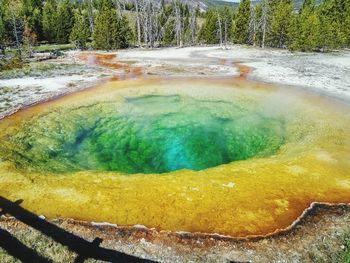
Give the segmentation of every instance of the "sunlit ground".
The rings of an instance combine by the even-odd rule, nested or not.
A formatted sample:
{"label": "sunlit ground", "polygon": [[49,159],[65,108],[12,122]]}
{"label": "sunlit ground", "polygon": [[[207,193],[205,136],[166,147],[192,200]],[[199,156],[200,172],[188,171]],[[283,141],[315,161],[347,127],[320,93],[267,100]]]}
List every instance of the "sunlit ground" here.
{"label": "sunlit ground", "polygon": [[238,237],[265,234],[287,227],[313,202],[350,202],[350,115],[349,106],[314,95],[240,80],[204,79],[200,80],[182,79],[148,79],[111,82],[89,90],[69,95],[56,100],[26,109],[0,121],[0,195],[14,200],[24,199],[23,207],[52,218],[62,217],[114,223],[120,225],[132,225],[139,224],[164,230],[216,233]]}

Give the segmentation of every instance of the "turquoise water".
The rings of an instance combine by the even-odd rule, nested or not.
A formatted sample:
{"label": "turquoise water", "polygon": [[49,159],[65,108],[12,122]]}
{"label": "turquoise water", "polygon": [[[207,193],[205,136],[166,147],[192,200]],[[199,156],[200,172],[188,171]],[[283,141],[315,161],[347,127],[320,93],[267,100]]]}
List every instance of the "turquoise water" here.
{"label": "turquoise water", "polygon": [[8,138],[11,143],[11,147],[7,147],[8,158],[15,162],[17,166],[41,171],[60,172],[82,171],[86,170],[117,171],[130,174],[139,173],[164,173],[181,169],[201,170],[235,161],[248,159],[254,157],[262,157],[274,154],[284,142],[284,125],[282,120],[263,116],[255,106],[245,102],[210,101],[200,100],[184,96],[175,95],[171,96],[145,96],[133,98],[126,98],[124,102],[104,102],[72,108],[63,108],[37,116],[24,124],[18,133]]}

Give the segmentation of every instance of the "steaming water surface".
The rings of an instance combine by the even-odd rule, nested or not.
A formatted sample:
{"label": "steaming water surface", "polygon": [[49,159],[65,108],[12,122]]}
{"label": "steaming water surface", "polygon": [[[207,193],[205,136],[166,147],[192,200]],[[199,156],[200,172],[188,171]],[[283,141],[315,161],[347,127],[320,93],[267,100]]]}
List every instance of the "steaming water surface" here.
{"label": "steaming water surface", "polygon": [[[137,97],[125,98],[124,102],[103,102],[85,107],[66,108],[35,117],[23,127],[21,131],[5,139],[17,146],[6,147],[2,152],[8,152],[8,158],[19,167],[52,172],[66,172],[90,170],[115,171],[131,174],[138,173],[164,173],[182,169],[201,170],[234,161],[243,160],[254,157],[264,157],[275,153],[284,142],[284,123],[285,119],[281,116],[266,116],[251,102],[212,100],[199,100],[188,96],[172,95],[165,96],[159,95],[148,95]],[[21,151],[13,151],[13,147]]]}
{"label": "steaming water surface", "polygon": [[11,199],[25,199],[24,206],[38,213],[53,217],[70,217],[78,219],[110,222],[122,225],[140,224],[165,230],[217,233],[239,236],[266,234],[290,225],[312,201],[333,202],[350,202],[349,152],[350,117],[347,105],[340,105],[319,97],[256,84],[221,80],[147,80],[113,82],[91,90],[67,96],[58,100],[30,108],[1,121],[0,170],[1,177],[0,194]]}

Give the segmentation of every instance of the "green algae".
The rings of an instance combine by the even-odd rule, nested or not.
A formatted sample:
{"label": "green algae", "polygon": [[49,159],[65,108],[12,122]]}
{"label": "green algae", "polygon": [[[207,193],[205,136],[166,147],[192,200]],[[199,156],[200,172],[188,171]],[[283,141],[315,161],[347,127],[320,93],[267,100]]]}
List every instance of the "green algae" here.
{"label": "green algae", "polygon": [[201,170],[235,161],[244,160],[255,157],[263,157],[275,154],[284,142],[284,119],[273,118],[262,115],[253,103],[230,102],[217,100],[206,101],[178,95],[167,96],[159,95],[149,95],[139,97],[127,98],[123,101],[111,101],[79,106],[58,108],[39,115],[27,121],[15,131],[9,133],[0,148],[5,160],[11,161],[19,168],[36,171],[60,173],[76,171],[94,170],[103,171],[116,171],[130,174],[139,173],[164,173],[182,169]]}

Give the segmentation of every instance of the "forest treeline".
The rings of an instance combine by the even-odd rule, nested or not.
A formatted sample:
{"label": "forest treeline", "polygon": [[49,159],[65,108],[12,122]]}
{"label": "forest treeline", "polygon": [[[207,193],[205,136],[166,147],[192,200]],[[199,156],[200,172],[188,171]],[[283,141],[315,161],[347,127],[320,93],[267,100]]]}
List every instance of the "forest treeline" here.
{"label": "forest treeline", "polygon": [[73,43],[78,48],[83,49],[90,48],[108,50],[138,46],[148,47],[163,46],[183,46],[201,44],[217,44],[226,45],[230,43],[247,44],[256,46],[267,47],[287,48],[291,50],[310,51],[326,51],[350,46],[350,0],[324,0],[316,4],[315,0],[305,0],[300,10],[293,10],[292,0],[263,0],[254,6],[250,0],[242,0],[236,9],[229,6],[210,8],[204,12],[197,6],[185,3],[179,0],[160,1],[156,0],[0,0],[0,52],[5,53],[7,46],[17,50],[20,54],[24,52],[31,54],[32,47],[40,43]]}

